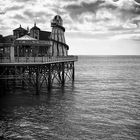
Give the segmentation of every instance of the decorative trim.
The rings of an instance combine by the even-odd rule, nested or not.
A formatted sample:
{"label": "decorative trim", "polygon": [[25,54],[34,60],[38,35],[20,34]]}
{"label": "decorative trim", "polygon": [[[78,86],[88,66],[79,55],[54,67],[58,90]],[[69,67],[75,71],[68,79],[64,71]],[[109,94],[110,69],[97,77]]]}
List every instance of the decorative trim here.
{"label": "decorative trim", "polygon": [[52,41],[65,46],[67,49],[68,50],[69,50],[69,46],[66,44],[62,42],[57,41],[53,39],[49,39]]}

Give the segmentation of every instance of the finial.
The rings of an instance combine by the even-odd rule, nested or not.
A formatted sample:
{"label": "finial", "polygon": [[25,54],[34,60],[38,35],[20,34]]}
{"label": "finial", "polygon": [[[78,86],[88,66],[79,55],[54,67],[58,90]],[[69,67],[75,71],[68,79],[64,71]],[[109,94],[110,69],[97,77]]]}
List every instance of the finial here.
{"label": "finial", "polygon": [[34,26],[36,27],[36,22],[34,22]]}
{"label": "finial", "polygon": [[20,27],[21,29],[21,25],[20,23]]}
{"label": "finial", "polygon": [[29,34],[29,26],[27,26],[27,30]]}

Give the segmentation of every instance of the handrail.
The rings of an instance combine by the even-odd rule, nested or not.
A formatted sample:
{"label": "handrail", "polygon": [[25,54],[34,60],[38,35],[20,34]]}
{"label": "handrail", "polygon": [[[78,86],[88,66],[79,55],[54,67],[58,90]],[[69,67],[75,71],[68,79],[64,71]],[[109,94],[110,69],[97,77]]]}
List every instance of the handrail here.
{"label": "handrail", "polygon": [[46,56],[40,57],[14,57],[14,58],[12,61],[9,57],[5,58],[7,57],[2,58],[1,56],[0,61],[0,63],[49,63],[53,62],[51,63],[58,62],[63,62],[72,61],[76,61],[78,60],[78,56],[74,56],[68,55],[70,56],[65,56],[51,57],[44,57]]}

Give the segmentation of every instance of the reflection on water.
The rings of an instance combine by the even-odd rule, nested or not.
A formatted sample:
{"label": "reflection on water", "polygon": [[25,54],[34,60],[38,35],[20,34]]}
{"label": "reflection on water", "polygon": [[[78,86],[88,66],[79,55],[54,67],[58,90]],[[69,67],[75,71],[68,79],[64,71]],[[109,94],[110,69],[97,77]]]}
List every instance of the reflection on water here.
{"label": "reflection on water", "polygon": [[62,89],[57,85],[49,92],[43,91],[41,95],[37,96],[33,95],[29,92],[17,90],[16,93],[12,93],[0,98],[0,124],[1,128],[0,135],[2,135],[6,138],[15,139],[40,140],[44,139],[51,140],[91,140],[95,139],[100,140],[138,140],[140,137],[140,77],[140,57],[132,57],[128,56],[124,57],[92,57],[94,56],[87,57],[81,56],[76,64],[76,80],[74,84],[69,83]]}

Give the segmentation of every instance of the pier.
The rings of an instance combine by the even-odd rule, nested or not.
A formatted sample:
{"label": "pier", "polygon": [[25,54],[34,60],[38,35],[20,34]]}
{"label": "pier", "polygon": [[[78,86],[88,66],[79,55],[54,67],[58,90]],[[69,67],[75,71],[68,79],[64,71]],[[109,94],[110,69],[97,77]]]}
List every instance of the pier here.
{"label": "pier", "polygon": [[[13,31],[13,37],[14,39],[10,42],[1,42],[0,45],[0,93],[6,93],[6,91],[18,88],[29,88],[37,94],[39,94],[42,88],[46,88],[48,90],[52,89],[53,83],[57,82],[60,86],[64,86],[65,83],[70,81],[73,82],[75,78],[74,74],[75,74],[74,62],[78,60],[77,56],[68,55],[69,46],[66,44],[64,35],[65,29],[63,26],[63,22],[60,16],[56,15],[51,23],[52,31],[51,33],[47,32],[42,32],[36,25],[36,23],[29,33],[24,29],[21,26]],[[41,33],[47,35],[45,39],[41,40]]]}
{"label": "pier", "polygon": [[65,57],[43,57],[30,58],[22,59],[24,58],[17,59],[19,58],[14,59],[17,61],[13,62],[10,62],[10,59],[1,60],[0,67],[0,81],[1,89],[4,90],[3,92],[10,89],[9,85],[13,85],[15,89],[16,86],[24,88],[25,87],[27,87],[33,89],[35,89],[37,95],[40,92],[42,87],[46,87],[48,90],[51,89],[52,86],[54,82],[57,82],[61,85],[59,86],[64,86],[65,82],[72,81],[73,83],[74,79],[74,62],[77,61],[77,56],[67,56]]}

